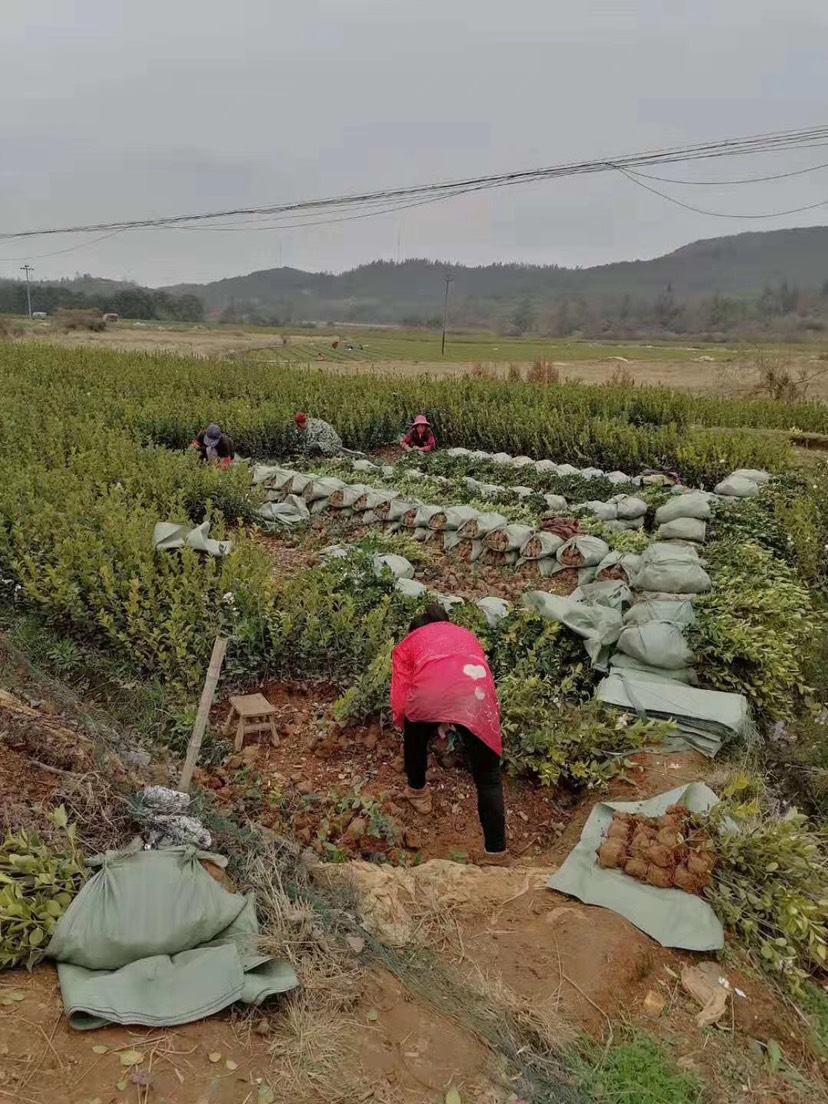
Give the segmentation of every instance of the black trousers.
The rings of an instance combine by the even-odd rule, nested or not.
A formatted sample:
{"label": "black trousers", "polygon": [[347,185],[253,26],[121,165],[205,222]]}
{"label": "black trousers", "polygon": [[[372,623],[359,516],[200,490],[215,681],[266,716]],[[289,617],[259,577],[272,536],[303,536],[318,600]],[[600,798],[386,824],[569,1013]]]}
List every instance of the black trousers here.
{"label": "black trousers", "polygon": [[[505,816],[504,798],[499,756],[464,726],[455,725],[455,729],[461,737],[477,793],[478,816],[483,830],[486,851],[493,853],[504,851],[506,847]],[[408,784],[413,789],[422,789],[426,784],[427,759],[429,741],[437,735],[438,724],[429,722],[412,722],[406,718],[404,722],[404,763]]]}

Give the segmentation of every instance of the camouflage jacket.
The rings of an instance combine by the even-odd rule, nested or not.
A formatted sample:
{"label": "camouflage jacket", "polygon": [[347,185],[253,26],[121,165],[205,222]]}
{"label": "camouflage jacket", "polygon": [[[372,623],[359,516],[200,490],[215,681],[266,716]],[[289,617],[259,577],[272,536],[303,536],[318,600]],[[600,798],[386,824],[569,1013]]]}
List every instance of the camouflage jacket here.
{"label": "camouflage jacket", "polygon": [[305,451],[309,453],[320,453],[324,456],[336,456],[340,454],[343,448],[341,439],[333,427],[323,420],[315,418],[308,418],[307,426],[302,436]]}

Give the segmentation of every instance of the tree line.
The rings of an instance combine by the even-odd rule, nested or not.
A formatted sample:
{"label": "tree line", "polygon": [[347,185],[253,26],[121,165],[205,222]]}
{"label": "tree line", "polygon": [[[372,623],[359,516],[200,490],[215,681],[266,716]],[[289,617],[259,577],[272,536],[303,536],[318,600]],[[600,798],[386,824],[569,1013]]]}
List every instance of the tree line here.
{"label": "tree line", "polygon": [[[126,319],[192,322],[204,321],[204,307],[200,299],[192,294],[177,295],[137,286],[118,286],[111,291],[88,293],[78,291],[69,284],[48,284],[39,282],[30,284],[32,311],[43,311],[50,315],[59,309],[97,309],[104,313],[113,312]],[[28,309],[25,283],[17,281],[0,281],[0,314],[26,314]]]}
{"label": "tree line", "polygon": [[[760,294],[680,296],[669,283],[656,296],[575,294],[491,298],[454,295],[450,301],[449,322],[452,328],[488,329],[506,336],[536,335],[563,338],[603,338],[609,340],[679,337],[719,340],[758,337],[776,337],[789,341],[814,339],[828,331],[828,279],[818,290],[806,291],[784,281],[766,286]],[[297,326],[311,319],[319,322],[390,323],[413,328],[440,329],[443,313],[418,303],[396,299],[366,302],[347,302],[311,296],[300,299],[276,297],[270,305],[234,299],[216,316],[223,322],[279,326]]]}

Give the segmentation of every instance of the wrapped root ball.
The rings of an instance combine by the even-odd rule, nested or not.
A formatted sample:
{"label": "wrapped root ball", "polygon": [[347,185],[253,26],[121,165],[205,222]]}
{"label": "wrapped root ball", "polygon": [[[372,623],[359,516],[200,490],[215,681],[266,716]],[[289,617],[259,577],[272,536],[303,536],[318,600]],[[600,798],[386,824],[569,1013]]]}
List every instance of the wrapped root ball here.
{"label": "wrapped root ball", "polygon": [[647,861],[639,857],[632,857],[623,869],[628,876],[642,880],[646,879],[648,868]]}
{"label": "wrapped root ball", "polygon": [[655,841],[649,848],[646,853],[647,858],[650,863],[665,869],[675,867],[675,859],[673,849]]}
{"label": "wrapped root ball", "polygon": [[671,872],[650,862],[647,868],[646,879],[647,883],[659,888],[671,888],[673,883],[673,877]]}
{"label": "wrapped root ball", "polygon": [[609,828],[607,835],[607,839],[618,839],[626,841],[629,837],[631,827],[629,823],[613,820]]}
{"label": "wrapped root ball", "polygon": [[711,874],[715,864],[715,856],[708,851],[700,851],[698,852],[690,852],[687,859],[687,866],[690,873],[701,876],[708,876]]}
{"label": "wrapped root ball", "polygon": [[601,867],[606,868],[616,868],[625,866],[629,856],[623,841],[616,839],[610,839],[598,850],[598,860]]}
{"label": "wrapped root ball", "polygon": [[686,892],[693,894],[698,894],[702,887],[699,878],[695,875],[691,874],[686,865],[680,864],[675,869],[673,873],[673,882],[676,887]]}
{"label": "wrapped root ball", "polygon": [[657,842],[660,844],[672,849],[675,849],[683,843],[683,838],[679,832],[674,828],[670,827],[662,827],[657,834]]}
{"label": "wrapped root ball", "polygon": [[654,842],[656,838],[656,834],[653,830],[639,827],[633,837],[630,848],[633,855],[640,856],[646,853]]}

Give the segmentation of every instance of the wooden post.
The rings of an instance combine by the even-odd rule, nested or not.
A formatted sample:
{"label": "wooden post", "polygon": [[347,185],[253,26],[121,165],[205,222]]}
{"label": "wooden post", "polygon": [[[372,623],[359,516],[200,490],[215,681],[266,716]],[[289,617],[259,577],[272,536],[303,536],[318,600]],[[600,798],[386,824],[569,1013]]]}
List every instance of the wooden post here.
{"label": "wooden post", "polygon": [[206,729],[212,704],[228,644],[227,638],[217,637],[214,644],[197,714],[187,749],[185,761],[181,774],[178,788],[180,792],[188,793]]}

